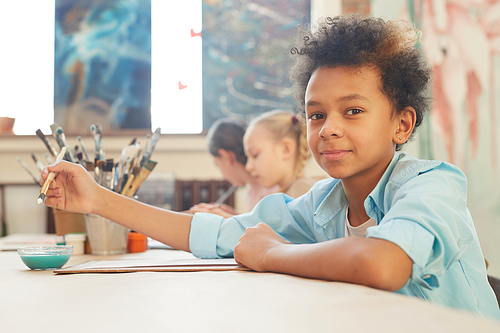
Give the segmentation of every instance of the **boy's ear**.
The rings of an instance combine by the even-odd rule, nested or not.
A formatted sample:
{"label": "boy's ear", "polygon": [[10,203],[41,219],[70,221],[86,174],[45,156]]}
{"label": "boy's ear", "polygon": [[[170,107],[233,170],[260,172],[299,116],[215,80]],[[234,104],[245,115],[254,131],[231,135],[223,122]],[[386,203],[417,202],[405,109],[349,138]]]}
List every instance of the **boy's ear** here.
{"label": "boy's ear", "polygon": [[220,148],[218,149],[218,153],[221,159],[230,163],[231,164],[235,162],[236,160],[236,158],[234,152]]}
{"label": "boy's ear", "polygon": [[406,107],[398,116],[399,122],[395,133],[393,138],[394,142],[398,144],[402,144],[406,142],[409,138],[413,131],[416,121],[416,110],[412,107]]}

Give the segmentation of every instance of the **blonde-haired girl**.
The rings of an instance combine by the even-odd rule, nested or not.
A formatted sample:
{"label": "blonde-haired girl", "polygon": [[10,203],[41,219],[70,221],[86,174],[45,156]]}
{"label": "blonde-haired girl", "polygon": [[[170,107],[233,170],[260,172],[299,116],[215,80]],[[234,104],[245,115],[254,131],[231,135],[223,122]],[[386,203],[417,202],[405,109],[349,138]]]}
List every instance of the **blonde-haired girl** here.
{"label": "blonde-haired girl", "polygon": [[265,187],[272,187],[276,185],[280,186],[280,191],[294,198],[298,197],[307,192],[317,179],[304,176],[304,168],[310,155],[310,151],[307,142],[307,136],[305,124],[292,111],[274,110],[260,115],[251,121],[243,139],[244,148],[247,159],[246,170]]}

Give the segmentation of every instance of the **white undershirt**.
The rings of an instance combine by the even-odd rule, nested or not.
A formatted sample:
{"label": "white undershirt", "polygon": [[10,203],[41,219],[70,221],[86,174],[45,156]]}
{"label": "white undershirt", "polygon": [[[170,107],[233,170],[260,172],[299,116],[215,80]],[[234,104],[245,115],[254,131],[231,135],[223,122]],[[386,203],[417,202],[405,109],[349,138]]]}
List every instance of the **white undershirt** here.
{"label": "white undershirt", "polygon": [[356,227],[351,226],[351,225],[348,219],[348,208],[346,209],[345,228],[345,237],[366,237],[366,229],[372,226],[376,226],[377,224],[375,220],[371,218],[362,224]]}

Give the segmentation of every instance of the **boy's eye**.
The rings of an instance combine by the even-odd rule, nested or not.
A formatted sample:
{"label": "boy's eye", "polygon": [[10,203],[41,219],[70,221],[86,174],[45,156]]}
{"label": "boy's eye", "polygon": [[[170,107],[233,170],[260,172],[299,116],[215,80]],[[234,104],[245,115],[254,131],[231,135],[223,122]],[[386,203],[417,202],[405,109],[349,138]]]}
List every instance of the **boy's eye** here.
{"label": "boy's eye", "polygon": [[354,115],[362,113],[363,111],[359,109],[351,109],[347,111],[346,114],[350,115]]}
{"label": "boy's eye", "polygon": [[313,114],[309,116],[309,119],[314,120],[322,119],[325,117],[321,114],[315,113],[317,114]]}

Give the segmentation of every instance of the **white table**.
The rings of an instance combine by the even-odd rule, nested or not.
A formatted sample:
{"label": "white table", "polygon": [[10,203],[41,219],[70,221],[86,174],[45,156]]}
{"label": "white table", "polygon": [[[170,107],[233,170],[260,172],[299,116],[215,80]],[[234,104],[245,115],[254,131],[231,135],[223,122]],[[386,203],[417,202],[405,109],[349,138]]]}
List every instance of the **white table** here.
{"label": "white table", "polygon": [[[211,272],[157,272],[55,275],[52,271],[30,271],[14,251],[0,252],[0,332],[6,332],[253,332],[485,332],[500,332],[500,322],[488,321],[466,312],[449,310],[421,300],[356,285],[307,279],[279,274],[249,272],[245,271]],[[96,259],[181,258],[192,258],[191,254],[180,251],[158,249],[140,253],[111,256],[79,255],[71,257],[68,266]]]}

